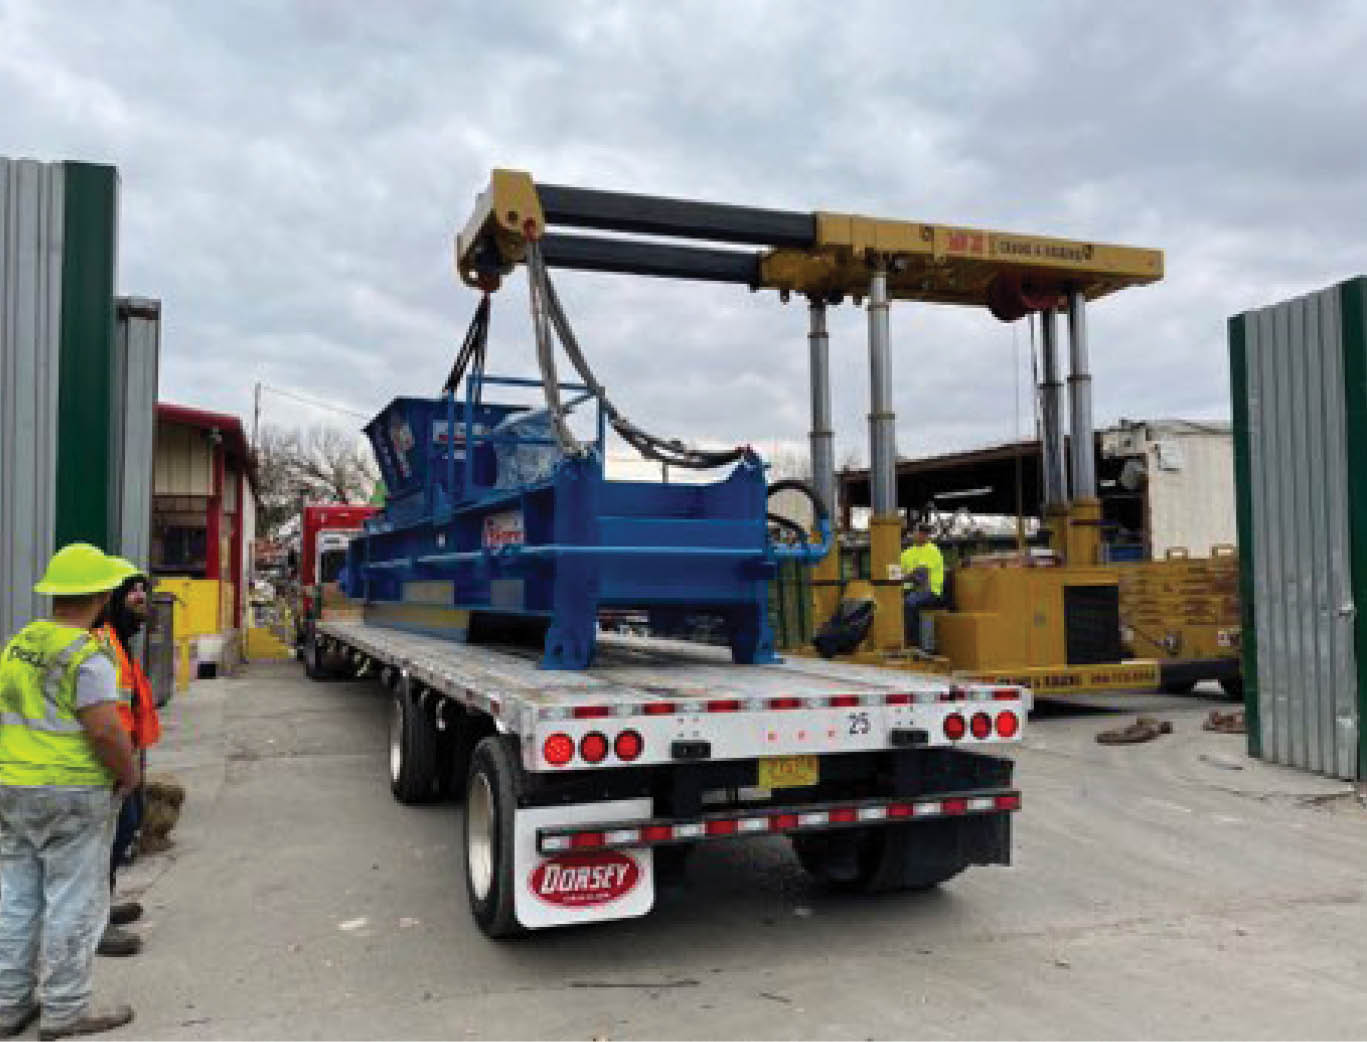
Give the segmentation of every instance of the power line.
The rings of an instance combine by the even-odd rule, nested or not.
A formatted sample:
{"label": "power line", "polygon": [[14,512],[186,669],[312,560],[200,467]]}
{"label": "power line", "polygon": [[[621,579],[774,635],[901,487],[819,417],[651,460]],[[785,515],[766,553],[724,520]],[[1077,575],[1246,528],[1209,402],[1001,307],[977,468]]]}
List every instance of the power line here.
{"label": "power line", "polygon": [[351,415],[363,419],[369,420],[371,415],[347,407],[341,406],[295,392],[262,383],[257,385],[262,389],[284,397],[290,398],[315,407]]}

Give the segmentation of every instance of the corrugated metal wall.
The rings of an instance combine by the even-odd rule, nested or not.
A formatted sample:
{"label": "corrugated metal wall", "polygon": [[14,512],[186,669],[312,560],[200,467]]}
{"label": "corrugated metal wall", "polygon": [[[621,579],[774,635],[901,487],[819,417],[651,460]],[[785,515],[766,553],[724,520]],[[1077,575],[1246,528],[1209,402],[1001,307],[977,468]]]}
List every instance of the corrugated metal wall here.
{"label": "corrugated metal wall", "polygon": [[62,165],[0,159],[0,641],[8,638],[44,607],[30,589],[53,550],[55,519],[64,218],[64,169]]}
{"label": "corrugated metal wall", "polygon": [[144,568],[149,566],[151,513],[160,345],[160,300],[122,297],[117,300],[111,439],[114,456],[122,464],[111,471],[111,530],[118,553]]}
{"label": "corrugated metal wall", "polygon": [[1364,345],[1344,339],[1341,286],[1335,288],[1235,317],[1230,326],[1243,595],[1245,605],[1245,672],[1252,752],[1268,760],[1344,778],[1358,777],[1360,740],[1357,628],[1354,593],[1349,429],[1347,409],[1346,351],[1361,353]]}

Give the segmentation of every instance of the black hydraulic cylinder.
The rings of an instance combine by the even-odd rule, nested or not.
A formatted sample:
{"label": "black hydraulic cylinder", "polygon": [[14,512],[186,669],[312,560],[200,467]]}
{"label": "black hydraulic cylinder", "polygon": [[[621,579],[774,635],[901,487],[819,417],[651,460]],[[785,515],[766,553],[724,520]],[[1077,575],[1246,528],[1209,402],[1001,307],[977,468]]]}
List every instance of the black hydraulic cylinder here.
{"label": "black hydraulic cylinder", "polygon": [[810,248],[816,240],[816,219],[814,214],[554,185],[538,184],[537,189],[547,224],[638,234],[668,236],[774,247]]}
{"label": "black hydraulic cylinder", "polygon": [[758,286],[760,278],[760,254],[731,250],[672,245],[635,240],[628,240],[550,233],[542,241],[543,255],[547,265],[556,268],[619,273]]}

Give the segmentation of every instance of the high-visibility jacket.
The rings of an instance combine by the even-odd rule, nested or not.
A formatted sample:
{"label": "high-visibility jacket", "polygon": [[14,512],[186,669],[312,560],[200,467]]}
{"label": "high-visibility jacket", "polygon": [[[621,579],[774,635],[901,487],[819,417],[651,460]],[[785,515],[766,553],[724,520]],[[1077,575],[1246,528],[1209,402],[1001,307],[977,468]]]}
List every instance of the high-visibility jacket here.
{"label": "high-visibility jacket", "polygon": [[87,738],[75,710],[77,670],[89,658],[105,653],[88,632],[41,618],[30,623],[8,643],[0,657],[0,785],[31,786],[109,786],[114,778],[101,764]]}
{"label": "high-visibility jacket", "polygon": [[[904,577],[909,577],[917,567],[927,568],[929,591],[939,597],[943,592],[945,567],[942,553],[933,542],[928,541],[923,544],[909,546],[901,553],[900,566]],[[904,588],[910,588],[910,582],[904,584]]]}
{"label": "high-visibility jacket", "polygon": [[113,627],[107,623],[96,632],[96,636],[107,649],[117,668],[119,698],[118,709],[121,720],[136,749],[144,749],[158,742],[162,733],[150,682],[139,665],[127,653]]}

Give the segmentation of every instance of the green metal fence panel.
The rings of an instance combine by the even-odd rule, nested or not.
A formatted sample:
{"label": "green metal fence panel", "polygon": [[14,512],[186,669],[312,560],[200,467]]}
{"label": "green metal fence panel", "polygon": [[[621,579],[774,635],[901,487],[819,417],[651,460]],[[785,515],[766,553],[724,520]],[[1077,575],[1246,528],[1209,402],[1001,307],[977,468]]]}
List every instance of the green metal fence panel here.
{"label": "green metal fence panel", "polygon": [[118,463],[111,449],[111,421],[115,319],[115,273],[117,230],[117,171],[109,166],[70,162],[64,164],[64,243],[62,267],[55,541],[57,547],[79,539],[112,550],[110,475]]}
{"label": "green metal fence panel", "polygon": [[1367,585],[1367,349],[1362,330],[1362,279],[1234,317],[1229,324],[1244,625],[1245,680],[1252,751],[1271,761],[1346,778],[1360,777],[1363,766],[1360,694],[1367,686],[1361,672],[1367,661],[1357,606]]}

